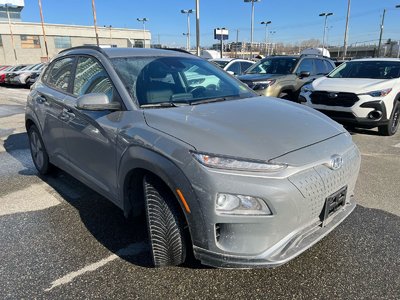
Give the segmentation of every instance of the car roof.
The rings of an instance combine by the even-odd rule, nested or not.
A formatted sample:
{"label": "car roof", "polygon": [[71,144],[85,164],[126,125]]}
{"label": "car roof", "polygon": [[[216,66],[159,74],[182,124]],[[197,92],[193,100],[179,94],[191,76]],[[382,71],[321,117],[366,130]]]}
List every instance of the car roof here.
{"label": "car roof", "polygon": [[79,46],[77,47],[69,48],[64,50],[59,53],[60,56],[71,54],[86,54],[89,52],[97,51],[98,52],[104,54],[110,58],[127,57],[184,57],[197,58],[197,56],[184,52],[178,49],[176,50],[171,50],[148,48],[102,48],[95,46]]}
{"label": "car roof", "polygon": [[224,61],[229,62],[233,60],[235,60],[235,58],[218,58],[214,59],[210,59],[210,61]]}
{"label": "car roof", "polygon": [[400,59],[398,58],[365,58],[361,59],[355,59],[348,62],[359,61],[381,61],[396,62],[400,62]]}

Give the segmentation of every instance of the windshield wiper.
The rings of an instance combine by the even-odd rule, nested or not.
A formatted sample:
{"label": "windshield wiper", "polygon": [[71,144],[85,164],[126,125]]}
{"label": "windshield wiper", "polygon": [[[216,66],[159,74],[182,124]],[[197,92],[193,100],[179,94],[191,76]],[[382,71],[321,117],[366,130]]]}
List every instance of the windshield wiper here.
{"label": "windshield wiper", "polygon": [[139,107],[144,108],[158,108],[173,107],[184,106],[189,105],[188,102],[157,102],[159,103],[143,104]]}
{"label": "windshield wiper", "polygon": [[189,104],[193,105],[209,103],[220,102],[229,100],[240,99],[245,98],[238,95],[231,95],[233,96],[228,96],[215,98],[211,98],[199,100],[193,101]]}

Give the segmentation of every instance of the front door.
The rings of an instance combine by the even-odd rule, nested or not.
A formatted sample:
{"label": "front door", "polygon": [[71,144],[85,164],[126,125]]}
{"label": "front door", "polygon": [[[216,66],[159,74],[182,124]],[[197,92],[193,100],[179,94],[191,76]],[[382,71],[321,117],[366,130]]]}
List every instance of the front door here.
{"label": "front door", "polygon": [[86,111],[77,109],[76,104],[77,98],[85,94],[94,93],[104,93],[114,101],[120,101],[118,94],[112,84],[106,71],[103,67],[95,58],[87,56],[78,57],[78,59],[72,91],[73,96],[66,97],[64,104],[63,115],[66,119],[64,129],[64,133],[67,143],[68,156],[75,175],[79,178],[83,180],[92,187],[101,189],[112,200],[116,199],[117,191],[117,175],[116,146],[117,128],[120,112],[102,111]]}

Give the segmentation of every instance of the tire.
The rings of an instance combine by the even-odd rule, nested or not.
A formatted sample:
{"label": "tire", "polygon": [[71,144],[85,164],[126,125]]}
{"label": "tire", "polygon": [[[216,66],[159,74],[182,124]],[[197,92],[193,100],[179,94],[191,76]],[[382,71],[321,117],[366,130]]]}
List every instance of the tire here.
{"label": "tire", "polygon": [[53,167],[49,160],[49,157],[44,145],[42,138],[36,126],[33,125],[29,127],[28,132],[29,143],[32,159],[36,168],[41,175],[45,175],[50,173],[52,171]]}
{"label": "tire", "polygon": [[285,100],[294,101],[292,92],[288,91],[283,91],[279,93],[278,98],[285,99]]}
{"label": "tire", "polygon": [[151,254],[154,266],[158,267],[173,266],[182,264],[186,258],[186,246],[184,229],[184,225],[181,218],[172,195],[167,189],[156,180],[149,176],[145,176],[143,183],[144,187],[145,206],[149,237],[151,248]]}
{"label": "tire", "polygon": [[400,119],[400,101],[396,101],[392,114],[387,125],[379,126],[378,128],[379,135],[390,136],[394,135],[397,131],[399,127]]}

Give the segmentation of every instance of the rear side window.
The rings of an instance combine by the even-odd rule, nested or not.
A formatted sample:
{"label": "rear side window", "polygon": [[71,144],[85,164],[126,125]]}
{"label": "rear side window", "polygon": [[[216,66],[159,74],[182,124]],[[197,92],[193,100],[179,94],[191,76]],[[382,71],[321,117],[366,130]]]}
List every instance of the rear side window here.
{"label": "rear side window", "polygon": [[327,62],[321,59],[316,59],[315,61],[316,71],[316,75],[324,75],[328,73],[329,73],[330,69],[329,70],[326,63]]}
{"label": "rear side window", "polygon": [[332,71],[335,67],[334,65],[327,60],[324,60],[324,62],[327,68],[328,72],[328,73]]}
{"label": "rear side window", "polygon": [[103,93],[107,95],[112,102],[114,95],[114,89],[112,84],[106,71],[103,67],[96,59],[89,57],[80,57],[77,65],[74,83],[73,94],[79,96],[86,94],[93,93]]}
{"label": "rear side window", "polygon": [[240,74],[241,72],[240,68],[240,64],[239,62],[235,62],[230,66],[228,67],[227,71],[231,71],[232,72],[236,75]]}
{"label": "rear side window", "polygon": [[74,61],[76,59],[69,57],[61,59],[60,59],[52,63],[51,69],[48,76],[47,77],[47,83],[52,86],[60,90],[67,92],[70,79],[73,67]]}
{"label": "rear side window", "polygon": [[241,66],[241,72],[243,73],[253,65],[252,63],[244,62],[240,62]]}

